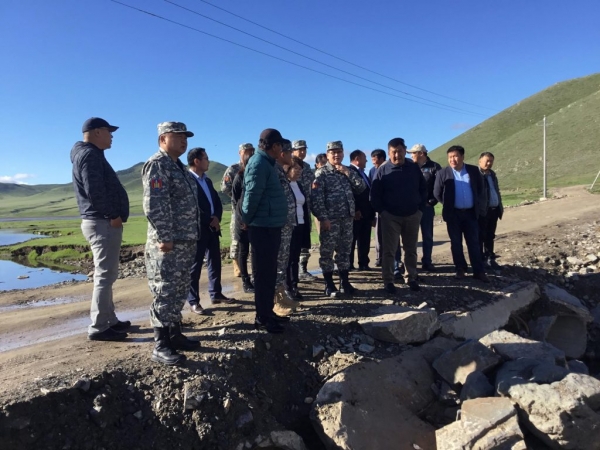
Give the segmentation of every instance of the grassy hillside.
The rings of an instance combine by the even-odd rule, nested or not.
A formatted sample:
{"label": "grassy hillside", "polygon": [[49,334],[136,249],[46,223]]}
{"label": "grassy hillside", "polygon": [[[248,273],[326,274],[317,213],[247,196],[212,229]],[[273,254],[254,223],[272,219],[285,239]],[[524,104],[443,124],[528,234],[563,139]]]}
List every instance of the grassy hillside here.
{"label": "grassy hillside", "polygon": [[[79,216],[74,193],[72,183],[53,185],[20,185],[4,183],[0,183],[0,217],[42,217],[65,216]],[[142,214],[142,194],[141,169],[144,163],[139,163],[129,168],[116,173],[129,194],[131,214]],[[211,161],[209,170],[207,174],[213,181],[218,192],[220,192],[220,181],[226,168],[223,164]],[[227,196],[220,194],[221,199],[224,204],[229,204],[230,200]]]}
{"label": "grassy hillside", "polygon": [[491,151],[496,157],[494,168],[498,175],[503,190],[541,189],[543,173],[542,164],[542,146],[543,130],[541,126],[543,115],[547,115],[546,145],[549,188],[577,184],[590,184],[600,169],[600,73],[558,83],[514,105],[432,151],[431,158],[446,166],[445,152],[449,146],[457,144],[466,148],[466,162],[475,164],[481,151]]}

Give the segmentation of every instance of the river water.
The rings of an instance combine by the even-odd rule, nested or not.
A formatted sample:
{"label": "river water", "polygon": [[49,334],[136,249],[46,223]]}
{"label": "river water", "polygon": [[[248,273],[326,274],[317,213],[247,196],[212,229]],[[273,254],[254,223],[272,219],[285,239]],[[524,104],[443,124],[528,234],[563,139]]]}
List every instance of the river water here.
{"label": "river water", "polygon": [[[8,260],[0,260],[0,291],[16,289],[24,289],[41,287],[65,281],[75,280],[80,281],[86,280],[87,276],[79,274],[73,274],[42,266],[36,267],[30,267]],[[41,237],[38,235],[7,230],[0,230],[0,246],[11,245]]]}

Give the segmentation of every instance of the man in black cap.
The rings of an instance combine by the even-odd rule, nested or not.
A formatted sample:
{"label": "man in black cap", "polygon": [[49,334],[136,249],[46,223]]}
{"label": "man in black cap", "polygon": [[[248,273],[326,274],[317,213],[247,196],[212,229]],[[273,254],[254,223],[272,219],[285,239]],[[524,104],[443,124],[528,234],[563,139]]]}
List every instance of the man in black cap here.
{"label": "man in black cap", "polygon": [[88,340],[111,341],[124,340],[127,336],[126,330],[132,324],[128,321],[118,321],[114,310],[112,286],[118,275],[119,259],[123,230],[123,223],[127,221],[129,214],[129,198],[115,172],[105,157],[104,151],[112,147],[112,133],[119,128],[100,118],[94,117],[86,120],[82,127],[83,141],[76,142],[71,151],[72,172],[73,184],[82,222],[81,229],[92,250],[95,268],[93,277],[94,285],[91,304],[90,316],[92,322],[88,329]]}
{"label": "man in black cap", "polygon": [[252,264],[255,281],[255,299],[256,311],[255,328],[273,333],[282,333],[284,329],[279,322],[290,320],[289,318],[276,316],[273,311],[276,280],[277,276],[277,261],[281,238],[281,230],[287,219],[288,203],[275,168],[276,159],[281,153],[284,140],[279,131],[272,129],[265,129],[261,134],[259,140],[259,149],[249,161],[244,171],[244,194],[242,206],[242,222],[248,226],[250,244],[253,248],[252,259]]}

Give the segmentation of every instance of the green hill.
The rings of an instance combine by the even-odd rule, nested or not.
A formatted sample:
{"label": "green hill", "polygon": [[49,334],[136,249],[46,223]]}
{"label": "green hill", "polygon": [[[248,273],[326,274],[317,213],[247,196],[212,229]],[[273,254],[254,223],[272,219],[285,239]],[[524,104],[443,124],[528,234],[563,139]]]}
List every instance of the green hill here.
{"label": "green hill", "polygon": [[[5,218],[12,217],[41,217],[64,216],[79,216],[74,193],[72,183],[47,185],[21,185],[5,183],[0,183],[0,216]],[[118,176],[128,193],[130,201],[131,214],[142,214],[142,196],[141,169],[144,163],[139,163],[127,169],[116,172]],[[219,184],[226,169],[223,164],[211,161],[209,170],[207,174],[213,181],[223,203],[230,204],[230,198],[220,192]]]}
{"label": "green hill", "polygon": [[543,116],[547,116],[546,141],[547,159],[547,188],[580,184],[590,184],[600,169],[600,73],[558,83],[510,107],[437,148],[431,154],[431,158],[445,166],[446,162],[445,151],[452,145],[462,145],[465,149],[467,163],[476,164],[479,154],[484,151],[491,151],[495,156],[494,170],[497,172],[502,190],[541,189],[543,176],[542,159],[543,129],[541,125]]}

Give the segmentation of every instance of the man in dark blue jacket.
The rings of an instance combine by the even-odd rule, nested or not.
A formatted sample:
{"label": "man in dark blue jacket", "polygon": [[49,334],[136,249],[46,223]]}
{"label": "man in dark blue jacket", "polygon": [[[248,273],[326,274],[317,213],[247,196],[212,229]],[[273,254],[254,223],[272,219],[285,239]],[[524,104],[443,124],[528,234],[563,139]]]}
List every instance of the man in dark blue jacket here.
{"label": "man in dark blue jacket", "polygon": [[223,210],[222,203],[210,179],[206,176],[209,166],[209,159],[205,149],[197,146],[188,152],[187,159],[190,172],[196,181],[198,189],[198,205],[200,212],[200,238],[197,242],[196,255],[190,271],[190,289],[188,295],[188,300],[193,313],[204,315],[205,311],[200,304],[199,287],[199,282],[205,257],[207,258],[207,264],[209,284],[209,293],[212,304],[226,303],[230,304],[236,301],[232,298],[228,298],[222,294],[220,241],[221,231],[220,226]]}
{"label": "man in dark blue jacket", "polygon": [[450,147],[447,152],[449,166],[444,168],[437,173],[434,188],[434,197],[443,204],[442,216],[447,225],[447,229],[451,244],[451,250],[456,272],[455,278],[464,279],[467,267],[467,263],[463,251],[462,239],[464,235],[473,272],[473,277],[487,283],[490,281],[485,272],[479,247],[478,218],[482,211],[483,180],[478,167],[464,163],[465,149],[461,146],[456,145]]}
{"label": "man in dark blue jacket", "polygon": [[352,247],[350,255],[350,270],[354,270],[354,259],[355,247],[357,250],[358,270],[365,271],[370,271],[369,264],[370,260],[368,255],[370,250],[371,234],[375,219],[375,212],[370,202],[370,198],[371,179],[365,174],[366,158],[366,154],[360,150],[356,150],[350,153],[350,159],[351,163],[349,169],[358,173],[365,183],[366,189],[359,194],[354,193],[356,211],[353,224],[353,238]]}
{"label": "man in dark blue jacket", "polygon": [[94,288],[92,296],[90,314],[92,322],[88,329],[88,340],[111,341],[124,340],[127,336],[126,330],[132,324],[128,321],[118,321],[114,310],[112,286],[118,276],[119,260],[123,229],[123,223],[127,221],[129,214],[129,198],[115,172],[105,158],[104,151],[112,147],[112,133],[119,128],[102,119],[94,117],[85,121],[82,128],[83,140],[76,143],[71,151],[72,172],[73,184],[82,222],[81,228],[84,236],[90,245],[94,261]]}
{"label": "man in dark blue jacket", "polygon": [[383,253],[382,264],[382,273],[385,291],[390,294],[395,293],[394,278],[394,256],[400,237],[404,251],[404,259],[406,274],[406,281],[412,291],[420,291],[417,279],[417,249],[418,235],[422,211],[427,198],[427,190],[425,181],[418,166],[410,160],[406,159],[406,147],[403,138],[394,138],[388,142],[389,161],[380,166],[373,181],[371,191],[371,202],[374,208],[380,215],[382,222]]}
{"label": "man in dark blue jacket", "polygon": [[256,311],[255,328],[273,333],[280,333],[285,331],[280,322],[289,321],[289,317],[278,317],[273,313],[275,289],[277,274],[277,260],[281,238],[281,230],[287,219],[288,203],[274,166],[276,159],[282,152],[282,144],[284,140],[279,131],[269,128],[262,132],[259,139],[259,149],[250,159],[244,173],[244,195],[242,203],[242,221],[248,228],[250,244],[253,248],[252,257],[253,274],[255,279],[255,299]]}

